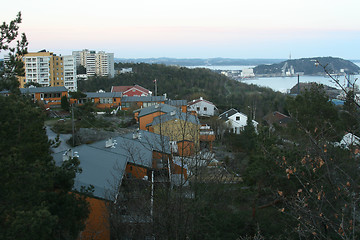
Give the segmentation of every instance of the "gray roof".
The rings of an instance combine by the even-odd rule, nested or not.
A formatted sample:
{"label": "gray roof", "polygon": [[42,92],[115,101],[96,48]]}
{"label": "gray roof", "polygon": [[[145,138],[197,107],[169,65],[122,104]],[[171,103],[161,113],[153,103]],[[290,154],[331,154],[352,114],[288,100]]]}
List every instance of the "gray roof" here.
{"label": "gray roof", "polygon": [[169,100],[165,101],[165,103],[166,104],[178,107],[181,106],[187,106],[187,100]]}
{"label": "gray roof", "polygon": [[20,88],[20,90],[22,94],[29,93],[48,93],[61,92],[65,92],[69,91],[63,86],[59,86],[61,87],[34,87],[24,88]]}
{"label": "gray roof", "polygon": [[149,168],[153,167],[152,166],[152,151],[153,149],[149,146],[142,143],[134,139],[125,138],[121,136],[117,137],[111,139],[117,143],[113,148],[109,147],[105,147],[106,140],[99,141],[88,145],[95,148],[101,150],[108,151],[113,153],[123,155],[127,157],[127,161],[132,163],[138,165]]}
{"label": "gray roof", "polygon": [[176,107],[165,104],[157,104],[149,107],[143,108],[141,110],[138,117],[140,117],[160,111],[160,112],[169,113],[173,111],[177,111],[179,109]]}
{"label": "gray roof", "polygon": [[122,97],[122,93],[120,92],[98,92],[100,93],[96,92],[85,92],[84,94],[88,95],[87,96],[87,98],[107,98]]}
{"label": "gray roof", "polygon": [[239,113],[239,111],[235,110],[237,109],[232,108],[219,115],[219,119],[220,118],[223,120],[228,120],[229,117],[237,113]]}
{"label": "gray roof", "polygon": [[161,135],[147,131],[142,130],[138,130],[131,133],[129,133],[121,136],[125,137],[123,138],[133,139],[137,141],[140,141],[141,143],[146,145],[156,151],[165,153],[170,154],[171,154],[170,144],[169,141],[169,137],[162,135]]}
{"label": "gray roof", "polygon": [[[83,171],[81,173],[77,173],[75,180],[74,189],[80,191],[82,186],[85,187],[94,186],[94,191],[93,195],[98,198],[107,199],[111,200],[111,195],[109,191],[114,190],[114,186],[118,186],[121,181],[124,174],[127,162],[127,157],[123,155],[116,154],[109,151],[105,151],[86,145],[82,145],[73,148],[73,151],[79,153],[80,167]],[[63,155],[65,151],[53,154],[52,155],[55,161],[58,166],[62,164],[63,160]]]}
{"label": "gray roof", "polygon": [[164,96],[135,96],[127,97],[129,96],[125,96],[122,98],[122,102],[161,102],[166,100],[166,97]]}
{"label": "gray roof", "polygon": [[200,125],[200,123],[199,119],[195,116],[191,114],[187,113],[184,113],[180,111],[174,111],[154,118],[152,123],[148,124],[149,126],[153,125],[152,126],[169,121],[174,120],[172,119],[177,119],[193,123],[194,124]]}

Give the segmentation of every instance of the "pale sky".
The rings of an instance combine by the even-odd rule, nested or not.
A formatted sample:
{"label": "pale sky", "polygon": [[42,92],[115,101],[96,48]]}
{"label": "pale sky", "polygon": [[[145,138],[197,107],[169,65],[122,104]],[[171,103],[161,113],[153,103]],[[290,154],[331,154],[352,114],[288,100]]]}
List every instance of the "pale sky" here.
{"label": "pale sky", "polygon": [[341,57],[347,59],[360,59],[360,0],[296,0],[220,0],[216,1],[210,0],[129,0],[125,1],[101,0],[64,0],[60,1],[40,0],[9,0],[1,4],[0,21],[8,22],[14,18],[18,11],[22,12],[23,22],[20,26],[20,32],[25,32],[29,42],[29,53],[44,49],[59,54],[71,54],[72,50],[90,49],[98,51],[102,50],[114,53],[116,58],[170,57],[179,58],[210,58],[214,57],[237,58],[288,58],[290,53],[293,58],[324,56]]}

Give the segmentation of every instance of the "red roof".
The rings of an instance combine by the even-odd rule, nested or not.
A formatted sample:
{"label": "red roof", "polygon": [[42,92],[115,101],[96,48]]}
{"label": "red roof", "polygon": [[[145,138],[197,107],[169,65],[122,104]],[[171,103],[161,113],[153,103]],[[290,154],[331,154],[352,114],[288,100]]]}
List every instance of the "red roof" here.
{"label": "red roof", "polygon": [[138,85],[133,85],[135,86],[112,86],[111,91],[112,92],[125,92],[131,89],[133,89],[133,88],[143,92],[147,94],[150,94],[150,91],[149,90]]}

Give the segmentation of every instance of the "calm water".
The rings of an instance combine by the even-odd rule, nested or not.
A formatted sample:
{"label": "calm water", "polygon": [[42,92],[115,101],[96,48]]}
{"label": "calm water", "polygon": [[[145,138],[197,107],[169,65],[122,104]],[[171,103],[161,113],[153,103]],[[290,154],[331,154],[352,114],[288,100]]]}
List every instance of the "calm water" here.
{"label": "calm water", "polygon": [[[258,78],[251,80],[246,80],[242,82],[249,84],[254,84],[263,87],[268,87],[274,90],[275,91],[279,91],[285,93],[287,92],[293,87],[297,84],[298,80],[297,76],[295,77],[274,77]],[[300,82],[314,82],[332,87],[336,88],[340,88],[330,77],[320,76],[300,76]],[[338,78],[341,84],[344,86],[346,85],[345,80],[346,79],[342,76]],[[356,75],[355,78],[356,78],[360,77],[360,76]]]}
{"label": "calm water", "polygon": [[[297,76],[292,77],[272,77],[256,78],[249,80],[241,81],[248,84],[254,84],[263,87],[269,87],[275,91],[279,91],[285,93],[289,91],[293,87],[297,84],[298,79]],[[300,76],[300,82],[315,82],[321,84],[326,85],[337,88],[340,88],[336,83],[332,81],[330,77],[324,76]],[[236,70],[241,70],[254,67],[255,66],[248,66],[241,65],[237,66],[190,66],[187,68],[207,68],[213,70],[223,70],[227,71]],[[339,77],[339,80],[342,85],[346,85],[344,77]],[[355,75],[354,78],[360,79],[360,75]],[[360,62],[353,62],[357,65],[360,66]]]}
{"label": "calm water", "polygon": [[185,66],[188,68],[207,68],[213,70],[222,70],[227,71],[238,70],[242,70],[248,68],[252,68],[256,66],[246,65],[235,65],[219,66],[210,66],[204,65],[202,66]]}

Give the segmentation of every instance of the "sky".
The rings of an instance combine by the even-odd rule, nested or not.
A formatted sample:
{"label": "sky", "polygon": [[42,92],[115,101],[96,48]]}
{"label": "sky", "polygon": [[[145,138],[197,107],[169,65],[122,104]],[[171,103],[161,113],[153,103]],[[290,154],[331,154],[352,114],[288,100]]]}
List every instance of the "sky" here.
{"label": "sky", "polygon": [[[282,59],[293,58],[330,56],[348,59],[360,59],[360,0],[331,1],[327,0],[236,0],[131,0],[125,1],[115,0],[71,0],[54,1],[44,0],[12,0],[3,2],[0,11],[0,22],[10,22],[20,10],[23,18],[19,31],[26,33],[29,43],[29,52],[35,52],[44,49],[57,54],[69,55],[75,50],[89,49],[99,51],[113,52],[116,58],[149,58],[153,57],[190,58],[273,58]],[[0,52],[0,58],[5,53]]]}

